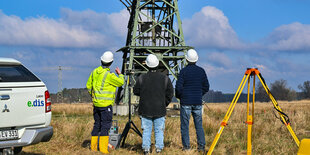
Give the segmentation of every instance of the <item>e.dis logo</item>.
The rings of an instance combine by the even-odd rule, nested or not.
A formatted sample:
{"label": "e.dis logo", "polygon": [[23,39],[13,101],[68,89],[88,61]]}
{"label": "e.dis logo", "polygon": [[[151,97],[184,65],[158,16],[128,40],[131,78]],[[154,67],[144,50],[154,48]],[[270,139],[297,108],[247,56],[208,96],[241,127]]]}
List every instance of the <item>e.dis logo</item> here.
{"label": "e.dis logo", "polygon": [[28,107],[37,107],[44,106],[44,102],[42,99],[42,101],[39,99],[34,100],[33,102],[29,101],[27,103]]}

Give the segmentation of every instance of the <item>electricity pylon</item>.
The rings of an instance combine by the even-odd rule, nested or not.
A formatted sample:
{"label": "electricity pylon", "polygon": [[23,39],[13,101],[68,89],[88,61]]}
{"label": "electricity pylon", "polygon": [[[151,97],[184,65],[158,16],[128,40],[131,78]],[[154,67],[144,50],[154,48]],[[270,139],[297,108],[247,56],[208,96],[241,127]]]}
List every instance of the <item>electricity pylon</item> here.
{"label": "electricity pylon", "polygon": [[58,85],[57,98],[57,102],[59,103],[63,101],[62,98],[63,100],[62,85],[62,71],[65,70],[70,70],[73,68],[69,67],[57,66],[59,67],[45,67],[44,70],[58,70]]}
{"label": "electricity pylon", "polygon": [[[118,50],[123,52],[123,56],[122,73],[131,80],[124,85],[125,89],[123,93],[123,103],[128,104],[129,100],[128,98],[132,92],[130,88],[134,86],[136,77],[143,73],[147,73],[148,69],[145,64],[146,57],[150,54],[156,55],[160,62],[158,70],[171,77],[172,77],[172,82],[176,79],[179,72],[186,64],[185,54],[187,50],[193,48],[185,45],[185,43],[178,4],[178,0],[120,0],[126,7],[130,14],[130,18],[128,24],[128,31],[127,35],[126,46]],[[118,89],[117,103],[120,101],[122,89]]]}
{"label": "electricity pylon", "polygon": [[[176,79],[179,72],[186,64],[185,54],[188,49],[193,47],[186,46],[183,34],[180,15],[178,7],[178,0],[120,0],[126,7],[130,14],[130,18],[128,24],[128,31],[127,35],[126,46],[118,50],[123,52],[122,73],[127,77],[126,82],[122,97],[123,103],[129,106],[129,119],[123,131],[118,146],[122,140],[122,146],[124,146],[126,138],[130,129],[134,130],[139,136],[142,136],[139,130],[131,120],[131,104],[132,88],[135,83],[135,78],[141,74],[148,71],[145,61],[146,57],[150,54],[156,55],[160,62],[157,70],[167,75],[173,77],[172,82]],[[120,102],[122,89],[118,89],[116,104]]]}

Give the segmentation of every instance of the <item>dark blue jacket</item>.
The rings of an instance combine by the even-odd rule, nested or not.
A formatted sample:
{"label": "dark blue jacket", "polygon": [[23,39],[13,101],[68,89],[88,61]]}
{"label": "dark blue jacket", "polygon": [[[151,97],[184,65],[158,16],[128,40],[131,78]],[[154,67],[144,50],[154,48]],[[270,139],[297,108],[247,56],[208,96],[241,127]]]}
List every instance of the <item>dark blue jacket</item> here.
{"label": "dark blue jacket", "polygon": [[176,82],[176,86],[175,90],[176,94],[176,97],[180,99],[181,105],[201,105],[202,103],[202,96],[209,91],[209,84],[206,73],[203,68],[200,67],[194,64],[190,64],[184,68],[180,71],[180,73]]}

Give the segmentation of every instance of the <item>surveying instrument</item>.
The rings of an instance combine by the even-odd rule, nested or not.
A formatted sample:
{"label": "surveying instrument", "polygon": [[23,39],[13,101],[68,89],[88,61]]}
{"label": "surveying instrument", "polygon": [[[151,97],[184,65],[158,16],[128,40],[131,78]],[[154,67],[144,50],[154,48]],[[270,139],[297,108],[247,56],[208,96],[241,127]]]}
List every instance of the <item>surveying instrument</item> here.
{"label": "surveying instrument", "polygon": [[[287,128],[289,132],[293,138],[298,147],[300,147],[298,153],[303,152],[310,153],[310,149],[306,146],[310,146],[310,139],[303,139],[302,142],[301,147],[300,142],[291,127],[289,117],[282,111],[267,85],[266,84],[264,79],[261,74],[257,68],[248,68],[245,73],[241,82],[236,92],[228,110],[224,118],[213,142],[207,154],[211,155],[229,119],[232,113],[241,94],[243,89],[247,82],[248,87],[247,92],[247,119],[246,124],[248,125],[247,142],[247,154],[250,155],[252,152],[252,144],[251,140],[252,136],[252,128],[254,121],[254,115],[255,93],[255,77],[257,76],[274,106],[275,109],[278,113],[282,122]],[[250,81],[251,77],[253,80],[253,86],[252,103],[250,103]],[[304,140],[304,145],[303,143]]]}

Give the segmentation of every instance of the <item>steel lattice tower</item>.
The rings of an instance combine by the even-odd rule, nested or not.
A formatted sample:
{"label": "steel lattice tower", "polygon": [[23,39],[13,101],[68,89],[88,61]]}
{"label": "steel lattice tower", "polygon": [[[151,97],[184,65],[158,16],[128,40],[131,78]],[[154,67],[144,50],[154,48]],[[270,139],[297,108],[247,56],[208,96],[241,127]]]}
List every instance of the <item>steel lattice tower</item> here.
{"label": "steel lattice tower", "polygon": [[[178,0],[120,0],[127,8],[130,14],[130,18],[128,24],[128,31],[126,43],[126,46],[118,50],[123,52],[123,56],[122,73],[130,80],[129,84],[126,79],[125,92],[123,98],[123,103],[129,103],[129,93],[135,82],[135,78],[139,75],[148,71],[144,61],[149,54],[153,54],[157,56],[160,62],[158,70],[168,75],[175,81],[179,72],[186,64],[185,54],[188,49],[193,48],[185,45],[179,9],[178,8]],[[118,103],[120,99],[121,89],[118,90]]]}

